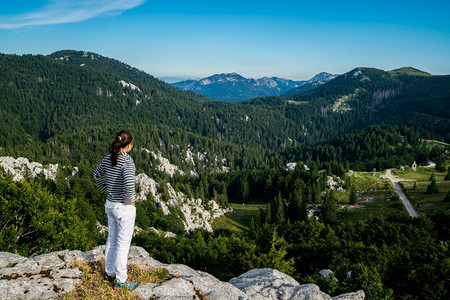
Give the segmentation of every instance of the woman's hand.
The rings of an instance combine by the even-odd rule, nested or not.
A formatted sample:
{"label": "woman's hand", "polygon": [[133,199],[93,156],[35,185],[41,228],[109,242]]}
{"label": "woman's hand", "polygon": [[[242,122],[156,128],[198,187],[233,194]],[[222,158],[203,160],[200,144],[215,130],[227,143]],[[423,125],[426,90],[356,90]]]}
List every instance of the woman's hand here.
{"label": "woman's hand", "polygon": [[[130,202],[135,203],[136,199],[136,195],[133,195],[132,197],[132,201]],[[126,199],[124,194],[120,194],[120,195],[123,199],[125,202],[125,198]]]}

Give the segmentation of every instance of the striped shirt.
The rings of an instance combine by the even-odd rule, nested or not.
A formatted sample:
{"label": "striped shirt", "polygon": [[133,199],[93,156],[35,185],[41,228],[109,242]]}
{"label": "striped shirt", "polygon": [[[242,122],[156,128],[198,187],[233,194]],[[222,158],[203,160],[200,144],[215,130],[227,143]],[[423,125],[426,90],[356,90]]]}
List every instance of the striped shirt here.
{"label": "striped shirt", "polygon": [[[135,165],[133,160],[126,152],[120,152],[115,168],[111,166],[111,155],[106,155],[102,160],[93,173],[93,176],[96,182],[103,191],[107,193],[107,200],[115,203],[132,204],[132,199],[135,194]],[[124,194],[124,198],[120,196]]]}

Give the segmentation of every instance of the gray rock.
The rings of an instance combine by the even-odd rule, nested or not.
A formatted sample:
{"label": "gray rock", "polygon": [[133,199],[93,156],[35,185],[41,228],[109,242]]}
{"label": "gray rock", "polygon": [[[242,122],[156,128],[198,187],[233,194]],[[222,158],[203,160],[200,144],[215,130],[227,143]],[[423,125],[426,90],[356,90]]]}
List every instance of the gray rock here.
{"label": "gray rock", "polygon": [[248,299],[247,295],[240,290],[236,287],[229,283],[223,282],[219,280],[213,276],[205,272],[197,271],[197,276],[188,277],[184,278],[192,283],[197,290],[208,299],[211,300],[243,299]]}
{"label": "gray rock", "polygon": [[128,259],[128,263],[129,265],[133,264],[137,265],[143,270],[153,270],[161,268],[164,268],[165,265],[158,261],[150,257],[146,258],[142,257],[134,257]]}
{"label": "gray rock", "polygon": [[90,262],[97,262],[104,258],[104,250],[105,246],[103,245],[95,247],[93,250],[92,250],[85,252],[82,253],[83,256],[85,261]]}
{"label": "gray rock", "polygon": [[169,265],[166,265],[165,267],[169,272],[170,275],[177,277],[193,277],[198,276],[198,273],[193,269],[185,265],[179,264],[173,264]]}
{"label": "gray rock", "polygon": [[276,270],[268,269],[254,269],[243,274],[238,277],[232,279],[228,282],[235,286],[245,293],[250,299],[289,299],[295,288],[299,284],[296,280],[289,276]]}
{"label": "gray rock", "polygon": [[39,275],[34,275],[30,277],[20,277],[14,280],[0,280],[0,299],[42,299],[53,299],[65,293],[72,291],[81,280],[82,279],[64,278],[57,280]]}
{"label": "gray rock", "polygon": [[158,284],[148,284],[142,285],[135,289],[134,292],[139,298],[147,300],[148,299],[155,298],[159,300],[171,300],[175,299],[186,300],[192,300],[201,299],[202,295],[196,291],[192,283],[182,278],[174,278]]}
{"label": "gray rock", "polygon": [[81,279],[83,276],[83,271],[79,270],[81,269],[76,268],[72,269],[71,268],[67,269],[60,269],[52,270],[50,273],[50,277],[54,279],[63,279],[67,278],[76,279]]}
{"label": "gray rock", "polygon": [[331,300],[331,297],[327,294],[319,290],[321,289],[316,285],[314,284],[304,284],[297,287],[296,287],[291,296],[291,297],[287,299],[294,300]]}
{"label": "gray rock", "polygon": [[[276,270],[268,269],[257,269],[249,271],[227,282],[223,282],[208,273],[197,271],[185,265],[179,264],[166,265],[151,258],[143,248],[132,246],[129,253],[129,264],[135,263],[142,269],[154,269],[164,267],[175,277],[160,283],[150,283],[139,286],[134,292],[140,299],[151,299],[170,300],[174,299],[245,300],[332,300],[362,300],[365,296],[363,291],[340,295],[333,298],[321,291],[317,285],[311,284],[305,284],[301,285],[293,278]],[[74,263],[78,261],[97,262],[104,258],[104,246],[99,246],[90,251],[85,252],[66,250],[37,256],[33,258],[25,258],[12,254],[0,253],[0,260],[3,267],[0,267],[0,299],[54,299],[73,290],[82,281],[83,273],[80,269],[74,267]]]}
{"label": "gray rock", "polygon": [[13,267],[9,267],[1,268],[0,271],[0,279],[13,279],[22,276],[26,274],[29,275],[38,274],[41,272],[41,268],[32,258],[28,258],[18,263]]}
{"label": "gray rock", "polygon": [[54,252],[33,257],[34,261],[40,265],[41,269],[44,271],[60,268],[65,267],[66,263],[63,259],[68,250],[64,250],[66,251],[62,251]]}
{"label": "gray rock", "polygon": [[67,268],[68,267],[72,266],[75,262],[80,262],[84,261],[84,259],[83,252],[82,252],[78,250],[71,250],[73,251],[69,251],[64,254],[63,259],[66,263]]}
{"label": "gray rock", "polygon": [[138,257],[143,258],[149,258],[150,256],[148,252],[143,248],[138,246],[131,246],[129,250],[128,257],[130,259]]}
{"label": "gray rock", "polygon": [[268,269],[254,269],[243,274],[238,277],[231,279],[229,282],[244,292],[251,300],[261,300],[265,299],[280,300],[331,300],[330,296],[320,291],[319,287],[317,285],[309,284],[300,285],[296,280],[289,276],[276,270]]}
{"label": "gray rock", "polygon": [[[330,269],[324,269],[320,271],[319,272],[319,273],[322,277],[326,279],[330,279],[331,273],[332,273],[334,272]],[[334,282],[338,282],[339,281],[336,277],[332,276],[334,277],[332,278]]]}
{"label": "gray rock", "polygon": [[362,300],[365,298],[365,294],[364,291],[361,290],[356,292],[344,294],[337,296],[331,298],[334,300]]}
{"label": "gray rock", "polygon": [[22,256],[7,252],[0,252],[0,268],[9,267],[16,264],[21,261],[26,260],[27,258]]}

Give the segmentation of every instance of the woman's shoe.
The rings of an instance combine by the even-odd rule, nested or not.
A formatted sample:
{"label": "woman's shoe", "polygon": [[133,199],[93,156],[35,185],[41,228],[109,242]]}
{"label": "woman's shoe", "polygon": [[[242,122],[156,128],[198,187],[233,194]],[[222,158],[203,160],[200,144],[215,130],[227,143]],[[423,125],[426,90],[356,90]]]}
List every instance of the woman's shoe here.
{"label": "woman's shoe", "polygon": [[133,290],[140,284],[136,281],[131,281],[128,277],[127,280],[124,282],[118,282],[117,279],[114,283],[114,287],[113,285],[114,290],[121,290],[122,288],[126,288],[130,290]]}

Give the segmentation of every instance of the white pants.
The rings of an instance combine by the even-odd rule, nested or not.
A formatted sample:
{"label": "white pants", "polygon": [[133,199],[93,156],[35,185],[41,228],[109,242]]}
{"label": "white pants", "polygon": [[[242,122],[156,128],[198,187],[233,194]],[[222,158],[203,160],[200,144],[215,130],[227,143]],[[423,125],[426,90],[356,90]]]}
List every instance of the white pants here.
{"label": "white pants", "polygon": [[129,206],[125,209],[117,208],[105,208],[105,211],[108,217],[108,237],[105,248],[105,270],[108,275],[116,275],[116,280],[119,282],[125,282],[127,278],[127,266],[128,254],[134,228],[136,213],[136,208],[133,206]]}

